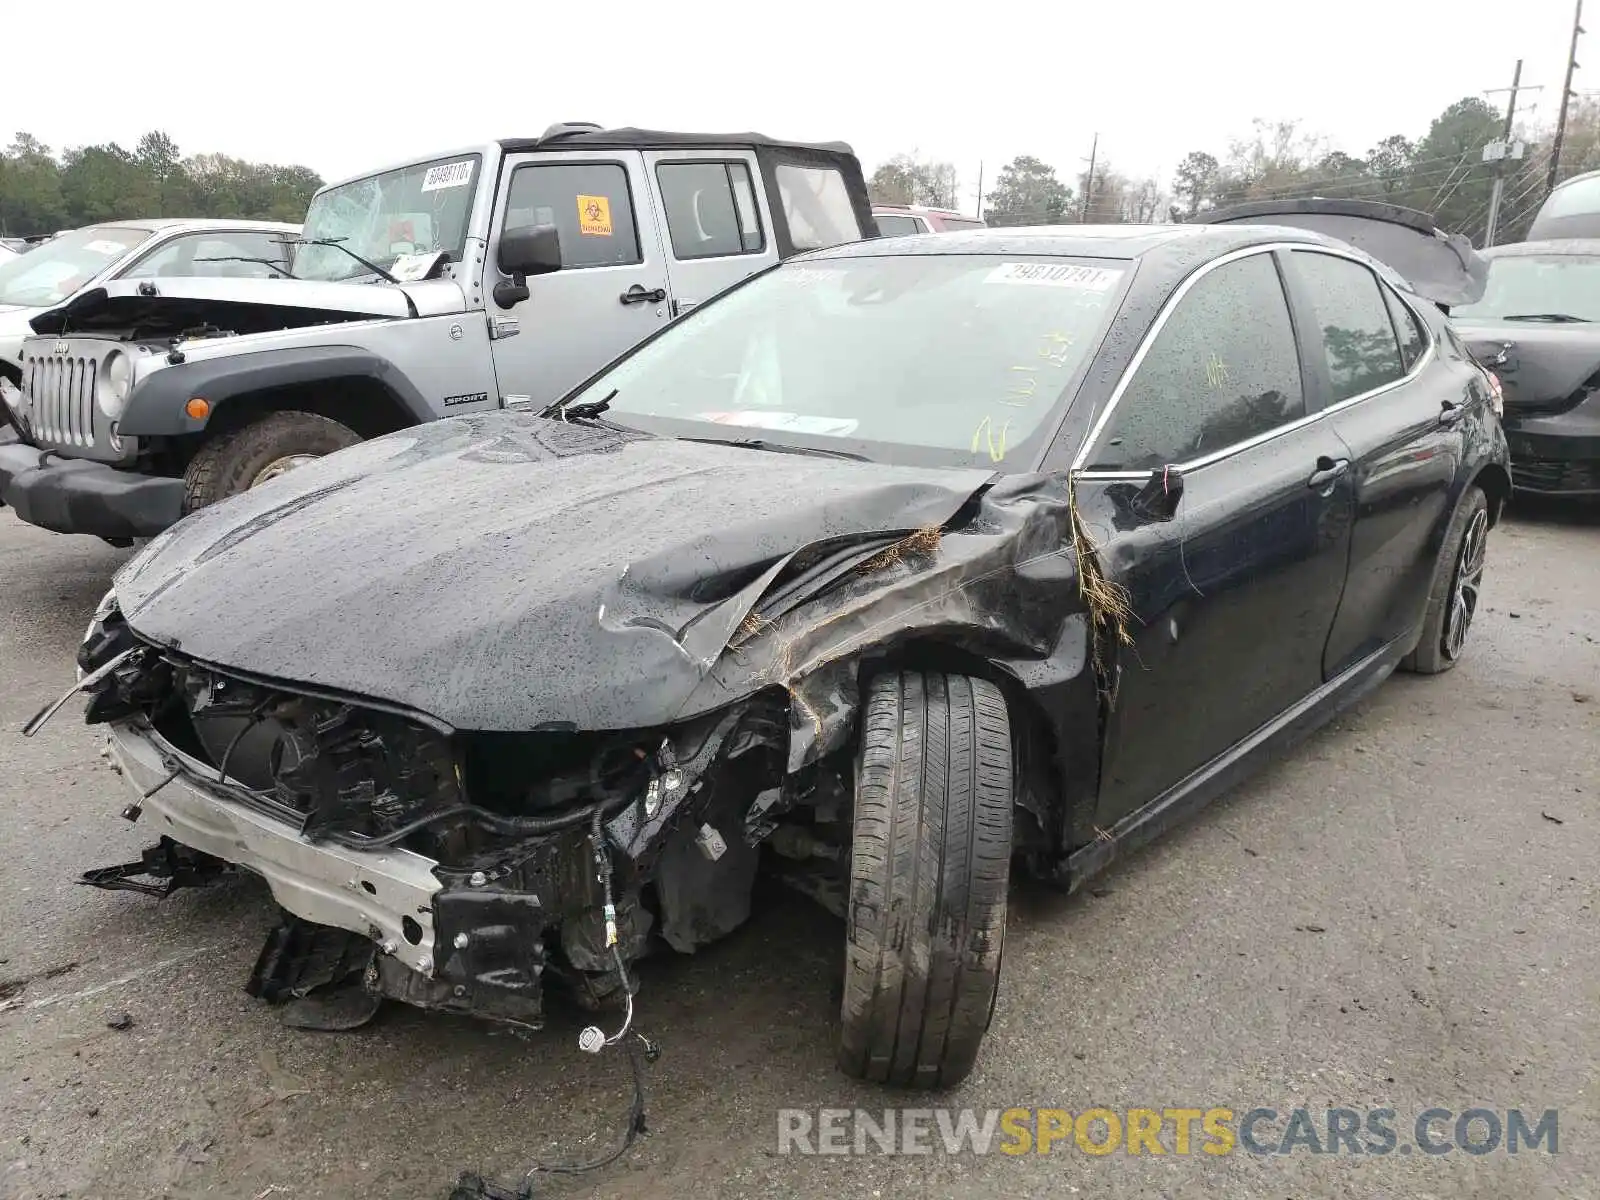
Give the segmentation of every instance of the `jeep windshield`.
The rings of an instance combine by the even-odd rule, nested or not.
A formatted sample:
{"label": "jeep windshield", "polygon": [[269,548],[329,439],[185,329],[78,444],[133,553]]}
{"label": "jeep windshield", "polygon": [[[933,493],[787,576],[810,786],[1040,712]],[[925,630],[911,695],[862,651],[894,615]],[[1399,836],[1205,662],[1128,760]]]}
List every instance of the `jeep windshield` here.
{"label": "jeep windshield", "polygon": [[472,207],[481,156],[465,155],[408,166],[347,183],[319,192],[311,201],[300,237],[304,242],[333,241],[340,245],[298,245],[293,266],[295,278],[330,282],[373,277],[370,271],[341,247],[387,270],[401,255],[444,250],[452,262],[461,259]]}
{"label": "jeep windshield", "polygon": [[152,235],[151,229],[118,225],[101,225],[65,232],[29,252],[0,264],[0,305],[48,308],[61,303],[129,254]]}
{"label": "jeep windshield", "polygon": [[962,254],[827,258],[777,267],[707,304],[634,351],[570,398],[569,411],[609,396],[605,420],[662,434],[704,439],[847,449],[884,463],[1028,468],[1049,437],[1119,302],[1132,265],[1122,260]]}
{"label": "jeep windshield", "polygon": [[1452,307],[1452,321],[1471,323],[1497,320],[1600,321],[1600,257],[1568,254],[1519,254],[1490,257],[1486,288],[1481,301]]}

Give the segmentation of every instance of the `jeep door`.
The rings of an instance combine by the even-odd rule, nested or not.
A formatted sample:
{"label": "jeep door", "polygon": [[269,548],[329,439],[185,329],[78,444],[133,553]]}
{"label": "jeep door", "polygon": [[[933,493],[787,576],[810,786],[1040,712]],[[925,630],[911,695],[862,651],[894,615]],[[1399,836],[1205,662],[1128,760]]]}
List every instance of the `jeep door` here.
{"label": "jeep door", "polygon": [[[609,150],[592,152],[541,152],[508,156],[502,174],[485,273],[485,297],[497,383],[505,403],[543,405],[552,402],[670,320],[667,262],[643,155],[638,151]],[[527,279],[529,298],[504,309],[492,297],[495,283],[507,278],[499,272],[494,251],[505,228],[551,225],[559,231],[561,269]]]}
{"label": "jeep door", "polygon": [[646,151],[645,159],[666,232],[671,314],[677,316],[779,259],[771,219],[754,151],[693,150]]}

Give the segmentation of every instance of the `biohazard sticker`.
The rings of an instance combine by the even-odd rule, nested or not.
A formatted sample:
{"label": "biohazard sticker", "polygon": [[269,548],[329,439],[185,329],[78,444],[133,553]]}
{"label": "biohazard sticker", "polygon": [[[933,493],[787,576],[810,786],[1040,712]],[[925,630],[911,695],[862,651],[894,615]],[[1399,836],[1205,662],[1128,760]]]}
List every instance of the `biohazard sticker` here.
{"label": "biohazard sticker", "polygon": [[472,160],[463,160],[457,162],[432,166],[425,173],[420,189],[423,193],[464,186],[469,183],[474,165]]}
{"label": "biohazard sticker", "polygon": [[1056,286],[1104,293],[1114,287],[1123,274],[1121,270],[1070,265],[1032,262],[1011,262],[1001,264],[986,276],[985,283]]}
{"label": "biohazard sticker", "polygon": [[580,235],[611,237],[613,229],[608,197],[578,194],[576,198],[578,213]]}

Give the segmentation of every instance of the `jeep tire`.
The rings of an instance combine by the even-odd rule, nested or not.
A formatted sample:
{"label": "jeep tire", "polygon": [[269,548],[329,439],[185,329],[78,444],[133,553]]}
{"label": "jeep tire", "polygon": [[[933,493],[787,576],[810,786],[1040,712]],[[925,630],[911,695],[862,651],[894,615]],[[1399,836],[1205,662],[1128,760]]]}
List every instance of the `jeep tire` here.
{"label": "jeep tire", "polygon": [[273,412],[244,427],[217,437],[203,445],[191,461],[184,475],[184,514],[191,513],[214,502],[248,490],[307,459],[321,457],[352,445],[362,440],[351,428],[323,416],[299,411]]}
{"label": "jeep tire", "polygon": [[1012,841],[1013,768],[1009,718],[1003,693],[986,679],[929,672],[903,672],[878,676],[867,686],[856,769],[844,990],[838,1064],[850,1076],[878,1083],[925,1088],[949,1087],[969,1075],[994,1012],[1003,943]]}

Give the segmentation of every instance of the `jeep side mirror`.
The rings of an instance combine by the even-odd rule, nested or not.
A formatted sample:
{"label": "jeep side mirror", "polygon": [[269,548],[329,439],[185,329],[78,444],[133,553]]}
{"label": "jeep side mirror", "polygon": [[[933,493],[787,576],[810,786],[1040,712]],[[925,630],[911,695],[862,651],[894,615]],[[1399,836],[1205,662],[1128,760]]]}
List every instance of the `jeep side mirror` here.
{"label": "jeep side mirror", "polygon": [[551,224],[508,228],[502,232],[497,251],[497,264],[502,274],[511,277],[510,282],[502,281],[496,284],[493,293],[496,304],[505,309],[529,298],[526,277],[559,271],[562,265],[559,230]]}

